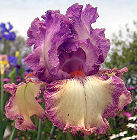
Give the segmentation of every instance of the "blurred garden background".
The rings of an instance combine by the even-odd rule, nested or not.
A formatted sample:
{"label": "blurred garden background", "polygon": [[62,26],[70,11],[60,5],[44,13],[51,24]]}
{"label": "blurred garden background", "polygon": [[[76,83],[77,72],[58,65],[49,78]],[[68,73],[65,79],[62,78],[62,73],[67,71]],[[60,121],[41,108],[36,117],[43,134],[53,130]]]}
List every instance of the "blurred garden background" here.
{"label": "blurred garden background", "polygon": [[[64,133],[57,128],[53,127],[51,122],[47,118],[46,122],[42,123],[40,138],[44,140],[52,139],[55,140],[107,140],[112,139],[117,140],[121,139],[124,140],[137,139],[137,8],[137,1],[133,0],[117,0],[114,2],[107,0],[99,1],[101,0],[59,0],[58,2],[54,0],[49,1],[47,0],[5,0],[4,2],[0,0],[0,66],[0,102],[1,106],[0,121],[0,140],[33,140],[37,139],[38,130],[32,131],[22,131],[15,129],[14,125],[14,121],[9,120],[5,116],[3,104],[4,106],[11,95],[4,91],[3,85],[6,83],[15,83],[17,84],[24,80],[25,76],[33,71],[23,63],[23,59],[31,52],[31,49],[26,46],[27,30],[34,18],[39,17],[46,11],[50,9],[60,9],[62,13],[65,13],[66,9],[72,4],[77,2],[81,4],[90,4],[98,8],[98,10],[100,17],[97,22],[94,26],[97,28],[106,28],[106,37],[110,39],[111,43],[111,49],[107,58],[105,62],[101,67],[108,68],[113,68],[115,67],[119,69],[127,67],[129,71],[124,74],[123,79],[126,84],[127,88],[131,91],[133,102],[129,105],[124,107],[124,110],[118,114],[115,118],[109,119],[110,129],[104,135],[92,134],[89,138],[79,134],[75,136],[69,133]],[[39,122],[40,123],[38,118],[34,116],[32,118],[37,127]],[[42,103],[42,99],[37,99],[38,102],[44,106]]]}

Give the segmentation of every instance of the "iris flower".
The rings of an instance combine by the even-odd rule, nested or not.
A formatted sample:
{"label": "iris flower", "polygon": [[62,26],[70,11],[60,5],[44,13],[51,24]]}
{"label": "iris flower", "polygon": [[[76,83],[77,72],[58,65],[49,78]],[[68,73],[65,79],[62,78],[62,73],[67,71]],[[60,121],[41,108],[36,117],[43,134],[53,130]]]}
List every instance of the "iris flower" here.
{"label": "iris flower", "polygon": [[10,65],[15,67],[17,65],[17,61],[18,61],[17,57],[13,56],[8,56],[8,62]]}
{"label": "iris flower", "polygon": [[13,27],[9,21],[7,25],[8,26],[7,28],[5,23],[1,23],[0,26],[0,40],[4,38],[4,39],[14,41],[16,37],[16,36],[15,32],[11,31],[13,28]]}
{"label": "iris flower", "polygon": [[[101,69],[100,66],[104,61],[110,48],[110,41],[105,38],[104,29],[94,29],[91,25],[95,22],[98,17],[97,9],[88,4],[83,10],[83,6],[76,3],[70,7],[68,9],[65,15],[60,14],[59,10],[54,11],[50,10],[43,15],[41,20],[38,18],[34,19],[28,31],[28,38],[27,43],[28,47],[34,46],[33,52],[26,57],[25,60],[26,65],[32,69],[34,73],[30,73],[25,79],[25,82],[18,85],[12,84],[6,84],[5,89],[9,91],[12,95],[6,107],[6,116],[10,119],[16,120],[15,122],[16,128],[23,130],[36,128],[35,127],[30,118],[33,114],[39,116],[43,121],[46,116],[56,126],[65,132],[69,131],[75,134],[79,131],[87,135],[94,133],[92,132],[103,133],[109,128],[109,125],[107,119],[115,116],[118,112],[122,110],[125,105],[131,103],[131,97],[130,93],[126,88],[121,76],[127,71],[127,67],[120,70],[115,69]],[[45,86],[44,96],[45,104],[45,111],[38,103],[35,98],[39,93],[40,87],[44,84]]]}

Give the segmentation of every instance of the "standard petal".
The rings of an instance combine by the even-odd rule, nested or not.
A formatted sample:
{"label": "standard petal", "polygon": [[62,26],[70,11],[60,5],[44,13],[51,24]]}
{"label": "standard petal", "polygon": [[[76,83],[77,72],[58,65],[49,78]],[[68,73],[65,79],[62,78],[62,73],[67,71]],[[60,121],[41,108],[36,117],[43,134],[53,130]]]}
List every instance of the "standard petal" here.
{"label": "standard petal", "polygon": [[61,51],[63,52],[59,55],[60,64],[60,68],[61,66],[62,71],[67,72],[69,74],[77,70],[82,70],[83,68],[83,66],[86,60],[86,55],[84,51],[80,48],[78,49],[76,50],[78,51],[73,51],[69,53],[65,51]]}
{"label": "standard petal", "polygon": [[[86,75],[90,76],[89,75],[97,73],[101,63],[103,63],[108,53],[110,44],[109,40],[105,38],[104,29],[92,29],[91,24],[95,22],[98,17],[97,9],[88,4],[82,11],[83,6],[76,3],[67,9],[66,15],[62,15],[59,11],[50,11],[52,10],[47,11],[45,15],[42,16],[43,19],[41,20],[37,18],[32,22],[31,26],[28,31],[28,38],[27,42],[28,46],[34,45],[34,51],[25,59],[25,63],[33,70],[35,74],[40,80],[48,82],[69,78],[69,73],[79,70],[83,71]],[[77,54],[80,50],[80,55],[78,56]]]}
{"label": "standard petal", "polygon": [[83,6],[78,4],[77,2],[76,4],[75,4],[68,8],[67,13],[66,11],[66,16],[67,16],[72,19],[74,26],[74,27],[78,34],[80,40],[86,39],[89,38],[90,34],[91,30],[92,32],[91,24],[96,21],[96,20],[98,17],[97,8],[92,7],[90,4],[86,5],[85,9],[82,11]]}
{"label": "standard petal", "polygon": [[12,84],[7,84],[4,86],[6,90],[12,94],[13,95],[9,100],[8,104],[5,106],[6,114],[7,117],[12,120],[15,120],[15,126],[16,128],[21,130],[32,129],[36,128],[32,121],[31,121],[30,117],[34,115],[40,116],[41,120],[44,120],[45,116],[44,110],[43,109],[37,102],[35,98],[36,97],[41,85],[41,83],[28,82],[26,83],[22,83],[18,85]]}
{"label": "standard petal", "polygon": [[[81,5],[75,4],[68,8],[68,9],[65,15],[72,19],[72,23],[76,32],[77,33],[79,42],[83,42],[84,43],[80,43],[79,46],[80,47],[85,51],[87,60],[86,61],[85,70],[84,70],[89,76],[90,72],[88,69],[89,69],[94,72],[94,67],[92,66],[99,67],[97,66],[104,62],[105,59],[110,48],[110,42],[109,40],[105,38],[105,34],[104,33],[105,29],[93,29],[91,26],[92,23],[95,22],[98,17],[97,8],[95,8],[88,4],[85,8],[86,9],[82,10],[83,6]],[[92,68],[93,70],[91,70]]]}
{"label": "standard petal", "polygon": [[115,76],[113,76],[106,80],[102,80],[102,79],[95,76],[90,76],[83,79],[84,80],[78,79],[74,79],[65,80],[54,82],[50,84],[47,86],[47,90],[44,95],[45,102],[46,106],[46,110],[48,114],[50,119],[53,123],[53,124],[61,129],[63,129],[64,132],[69,131],[75,134],[77,131],[81,131],[85,134],[89,135],[94,132],[101,133],[105,133],[105,132],[109,127],[108,123],[106,119],[106,118],[110,117],[114,117],[117,113],[117,112],[123,108],[123,106],[131,102],[131,99],[130,92],[127,91],[124,85],[124,82],[119,78]]}
{"label": "standard petal", "polygon": [[[45,15],[42,16],[43,20],[39,20],[37,17],[32,23],[31,26],[28,31],[28,37],[29,37],[27,41],[28,46],[30,46],[34,45],[34,52],[33,52],[25,59],[25,63],[35,72],[33,73],[39,73],[39,71],[42,71],[40,75],[41,75],[42,78],[44,77],[48,77],[44,79],[51,79],[49,76],[54,77],[53,79],[58,77],[59,65],[59,60],[57,51],[59,46],[65,41],[69,39],[74,37],[74,34],[72,25],[68,18],[60,13],[59,11],[47,11]],[[34,57],[36,61],[36,66],[33,59]],[[43,79],[39,79],[42,80],[44,80]]]}
{"label": "standard petal", "polygon": [[99,67],[98,61],[99,57],[97,53],[96,52],[96,47],[91,44],[89,39],[86,40],[85,40],[74,42],[66,42],[61,45],[58,50],[59,57],[60,63],[60,69],[63,71],[68,73],[69,75],[72,72],[77,71],[79,70],[84,72],[87,75],[89,75],[97,73],[100,66]]}

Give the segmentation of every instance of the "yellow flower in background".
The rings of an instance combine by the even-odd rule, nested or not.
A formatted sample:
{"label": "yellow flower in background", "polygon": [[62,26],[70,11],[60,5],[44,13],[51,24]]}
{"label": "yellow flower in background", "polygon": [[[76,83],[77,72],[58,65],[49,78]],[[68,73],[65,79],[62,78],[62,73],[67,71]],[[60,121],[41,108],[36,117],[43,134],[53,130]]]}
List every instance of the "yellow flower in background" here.
{"label": "yellow flower in background", "polygon": [[18,51],[15,52],[15,57],[18,58],[20,54],[20,52]]}
{"label": "yellow flower in background", "polygon": [[9,68],[8,59],[7,55],[0,55],[0,74],[3,75],[6,68],[7,70]]}

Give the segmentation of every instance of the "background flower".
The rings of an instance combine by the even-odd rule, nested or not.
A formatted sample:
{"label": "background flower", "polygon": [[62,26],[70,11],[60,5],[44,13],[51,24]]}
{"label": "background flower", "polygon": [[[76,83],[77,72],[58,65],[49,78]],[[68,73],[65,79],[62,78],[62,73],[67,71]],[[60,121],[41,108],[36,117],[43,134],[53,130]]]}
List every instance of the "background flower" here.
{"label": "background flower", "polygon": [[0,38],[3,39],[1,38],[8,40],[14,41],[16,37],[16,36],[15,32],[11,31],[13,28],[13,27],[9,21],[8,24],[2,23],[0,25]]}

